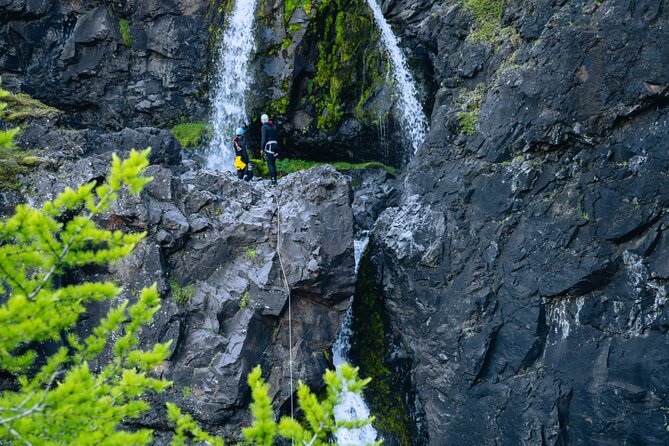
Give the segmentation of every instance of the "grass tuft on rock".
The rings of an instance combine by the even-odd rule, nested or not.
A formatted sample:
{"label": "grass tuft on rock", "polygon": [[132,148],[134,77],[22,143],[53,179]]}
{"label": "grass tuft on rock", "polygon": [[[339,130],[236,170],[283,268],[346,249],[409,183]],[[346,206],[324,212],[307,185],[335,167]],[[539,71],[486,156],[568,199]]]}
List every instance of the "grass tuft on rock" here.
{"label": "grass tuft on rock", "polygon": [[[20,131],[20,127],[4,129],[0,128],[0,189],[20,189],[19,175],[26,172],[38,163],[40,159],[25,152],[20,151],[15,143],[15,139]],[[0,87],[0,118],[5,121],[12,122],[20,121],[44,113],[40,116],[49,116],[53,114],[57,117],[61,112],[45,105],[40,102],[22,94],[14,94]]]}
{"label": "grass tuft on rock", "polygon": [[198,147],[202,144],[206,134],[208,133],[208,123],[201,121],[196,121],[192,122],[186,122],[176,125],[170,129],[170,131],[180,143],[183,148],[193,148]]}
{"label": "grass tuft on rock", "polygon": [[[373,161],[360,163],[338,162],[321,162],[296,159],[279,159],[276,162],[278,176],[281,177],[296,172],[323,165],[330,165],[340,172],[345,172],[353,170],[360,170],[370,168],[378,168],[383,169],[392,175],[396,175],[396,169],[380,162]],[[269,178],[269,172],[265,161],[258,159],[253,159],[252,162],[254,175],[263,178]]]}
{"label": "grass tuft on rock", "polygon": [[457,113],[456,116],[462,132],[467,135],[472,135],[476,134],[476,127],[480,113],[480,108],[482,99],[485,93],[485,84],[481,83],[473,90],[463,92],[458,99],[456,105],[463,109]]}
{"label": "grass tuft on rock", "polygon": [[173,278],[169,280],[169,284],[172,291],[172,295],[175,302],[178,305],[183,307],[189,304],[192,299],[195,293],[195,286],[191,284],[184,286],[182,286]]}
{"label": "grass tuft on rock", "polygon": [[62,116],[63,112],[53,107],[51,107],[23,93],[14,94],[4,91],[9,94],[0,97],[0,103],[4,103],[6,106],[0,116],[5,120],[12,123],[20,123],[32,119],[45,119],[58,120]]}
{"label": "grass tuft on rock", "polygon": [[121,18],[119,21],[119,29],[125,46],[129,48],[132,47],[132,38],[130,29],[130,25],[127,19]]}
{"label": "grass tuft on rock", "polygon": [[506,0],[464,0],[464,6],[473,14],[476,24],[476,29],[470,34],[469,38],[474,41],[481,41],[491,45],[505,39],[515,39],[517,36],[517,31],[512,27],[502,27],[502,20],[506,4]]}

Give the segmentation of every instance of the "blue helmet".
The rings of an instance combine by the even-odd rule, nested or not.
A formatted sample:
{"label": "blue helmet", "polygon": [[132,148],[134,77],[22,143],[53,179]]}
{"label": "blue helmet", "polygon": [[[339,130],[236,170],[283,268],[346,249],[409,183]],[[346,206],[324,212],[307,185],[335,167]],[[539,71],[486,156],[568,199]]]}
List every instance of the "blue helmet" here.
{"label": "blue helmet", "polygon": [[238,136],[243,136],[245,132],[244,133],[244,129],[240,127],[236,129],[235,134]]}

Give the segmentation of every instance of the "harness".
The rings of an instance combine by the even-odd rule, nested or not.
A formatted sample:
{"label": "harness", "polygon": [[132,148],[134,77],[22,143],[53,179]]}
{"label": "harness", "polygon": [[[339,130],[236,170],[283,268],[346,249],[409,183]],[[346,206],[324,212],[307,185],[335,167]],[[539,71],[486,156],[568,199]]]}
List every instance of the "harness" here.
{"label": "harness", "polygon": [[[266,142],[266,144],[264,150],[267,153],[275,156],[278,154],[272,150],[274,144],[278,146],[278,142],[273,140]],[[268,146],[270,147],[268,150]]]}

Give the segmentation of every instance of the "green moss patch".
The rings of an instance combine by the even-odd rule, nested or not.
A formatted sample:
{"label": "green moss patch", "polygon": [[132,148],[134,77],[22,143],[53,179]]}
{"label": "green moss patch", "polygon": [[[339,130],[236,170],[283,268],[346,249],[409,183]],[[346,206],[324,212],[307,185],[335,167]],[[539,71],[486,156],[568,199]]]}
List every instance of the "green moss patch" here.
{"label": "green moss patch", "polygon": [[[330,163],[292,159],[280,159],[276,161],[277,171],[279,177],[303,170],[322,165],[329,164],[339,171],[344,172],[352,170],[359,170],[369,168],[381,168],[394,175],[396,174],[396,169],[379,162],[350,163],[346,162],[336,162]],[[269,172],[265,161],[258,159],[253,159],[252,162],[255,177],[269,178]]]}
{"label": "green moss patch", "polygon": [[[0,189],[18,189],[21,185],[18,176],[26,172],[40,162],[40,159],[28,153],[19,151],[14,140],[20,131],[20,127],[15,127],[0,131]],[[31,98],[24,94],[14,94],[0,88],[0,117],[5,120],[14,123],[37,117],[44,118],[58,118],[62,112],[54,108],[49,107],[37,100]]]}
{"label": "green moss patch", "polygon": [[399,387],[386,363],[389,341],[388,342],[389,323],[381,296],[380,288],[375,276],[375,267],[367,251],[362,257],[353,305],[352,329],[354,334],[352,341],[351,355],[356,365],[360,366],[360,375],[372,378],[365,391],[365,396],[369,403],[375,419],[372,424],[381,432],[392,434],[402,446],[409,446],[411,442],[411,422],[405,401],[399,391]]}
{"label": "green moss patch", "polygon": [[199,147],[203,142],[208,132],[208,123],[201,121],[196,121],[194,122],[186,122],[176,125],[170,129],[170,131],[180,143],[183,148],[190,148]]}
{"label": "green moss patch", "polygon": [[476,126],[480,113],[480,105],[485,92],[485,84],[481,83],[472,91],[466,91],[461,94],[456,104],[458,106],[463,109],[456,114],[462,132],[467,135],[472,135],[476,134]]}
{"label": "green moss patch", "polygon": [[21,123],[28,120],[35,119],[45,119],[58,120],[63,114],[63,112],[53,107],[48,106],[40,101],[22,93],[14,94],[11,93],[5,96],[0,96],[0,103],[6,104],[6,107],[2,113],[2,117],[6,120],[13,123]]}
{"label": "green moss patch", "polygon": [[127,19],[121,18],[119,21],[119,29],[125,46],[129,48],[132,47],[132,38],[130,29],[130,25]]}
{"label": "green moss patch", "polygon": [[309,16],[311,13],[312,0],[284,0],[284,19],[285,23],[289,22],[295,10],[300,6],[301,6]]}
{"label": "green moss patch", "polygon": [[506,5],[506,0],[464,0],[464,6],[471,11],[476,23],[476,28],[473,33],[468,37],[472,40],[485,42],[491,45],[497,43],[501,40],[510,39],[515,40],[519,38],[516,30],[512,27],[502,27],[501,23]]}
{"label": "green moss patch", "polygon": [[15,190],[20,188],[21,184],[18,178],[19,175],[27,172],[30,165],[30,163],[23,162],[25,157],[19,152],[5,147],[0,147],[0,188]]}
{"label": "green moss patch", "polygon": [[325,0],[320,3],[317,18],[312,24],[309,31],[311,40],[319,42],[316,72],[309,89],[309,102],[315,105],[318,111],[317,127],[328,132],[340,124],[349,110],[357,109],[358,118],[364,119],[360,111],[363,107],[385,83],[385,74],[388,68],[388,60],[386,55],[378,45],[370,45],[370,42],[378,42],[380,35],[366,2],[358,0]]}
{"label": "green moss patch", "polygon": [[191,284],[185,286],[181,286],[175,279],[170,279],[169,283],[174,301],[180,306],[186,306],[192,299],[195,293],[195,286]]}

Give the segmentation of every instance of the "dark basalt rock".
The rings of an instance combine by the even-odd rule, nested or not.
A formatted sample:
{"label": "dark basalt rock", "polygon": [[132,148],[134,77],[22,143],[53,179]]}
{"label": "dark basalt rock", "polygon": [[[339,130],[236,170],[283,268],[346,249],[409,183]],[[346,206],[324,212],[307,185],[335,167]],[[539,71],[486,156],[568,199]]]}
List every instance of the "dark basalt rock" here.
{"label": "dark basalt rock", "polygon": [[[264,181],[243,182],[228,172],[189,171],[179,176],[175,166],[151,165],[147,173],[155,178],[139,197],[126,196],[99,221],[103,227],[147,232],[147,236],[127,258],[109,268],[112,279],[126,286],[125,297],[133,300],[132,292],[156,282],[164,300],[155,321],[142,332],[143,345],[172,341],[170,360],[153,372],[176,383],[171,391],[154,397],[155,409],[131,425],[165,428],[164,401],[176,401],[210,430],[236,438],[249,417],[246,375],[259,363],[272,387],[272,398],[278,409],[290,398],[288,375],[288,297],[285,286],[289,286],[292,299],[292,357],[297,377],[315,388],[322,385],[321,378],[329,362],[328,355],[354,288],[353,223],[348,179],[327,165],[283,177],[274,190]],[[57,172],[41,166],[27,177],[26,199],[36,205],[64,186],[74,187],[100,177],[108,170],[110,154],[86,150],[86,156],[73,162],[63,161]],[[84,336],[107,311],[108,304],[91,307],[88,317],[79,328]],[[94,132],[99,141],[123,137],[119,134],[105,135]],[[179,306],[173,296],[187,296]],[[276,228],[280,218],[281,232]]]}
{"label": "dark basalt rock", "polygon": [[63,130],[46,127],[40,124],[31,124],[20,133],[17,143],[20,147],[26,150],[35,150],[41,157],[49,159],[56,163],[61,163],[96,154],[106,155],[108,158],[112,152],[116,152],[120,155],[128,153],[132,149],[142,150],[148,147],[152,148],[149,160],[152,164],[159,164],[175,166],[181,163],[181,146],[171,133],[165,130],[147,127],[134,129],[126,128],[119,132],[109,133],[93,130]]}
{"label": "dark basalt rock", "polygon": [[[667,139],[669,132],[668,73],[660,55],[667,53],[669,15],[657,2],[609,1],[603,3],[551,1],[508,2],[503,23],[515,27],[521,38],[512,60],[505,42],[497,49],[466,40],[470,14],[460,6],[435,5],[418,20],[402,18],[419,38],[433,42],[431,54],[441,88],[437,94],[430,135],[403,177],[404,193],[397,207],[383,211],[372,232],[372,250],[382,282],[383,304],[391,327],[388,335],[411,360],[411,378],[406,395],[423,411],[424,421],[411,444],[452,445],[505,444],[658,444],[666,442],[664,411],[669,395],[667,368],[667,207],[669,203]],[[475,136],[462,135],[456,117],[459,84],[470,90],[479,83],[486,84]],[[388,9],[399,16],[400,6],[417,2],[389,2]]]}
{"label": "dark basalt rock", "polygon": [[382,168],[367,168],[352,170],[347,173],[350,175],[354,194],[352,203],[353,217],[357,228],[361,230],[370,230],[380,213],[385,209],[389,207],[396,206],[400,197],[400,190],[397,185],[394,176]]}
{"label": "dark basalt rock", "polygon": [[[71,2],[6,0],[0,7],[0,70],[5,88],[22,91],[64,111],[67,124],[71,126],[111,130],[149,125],[162,127],[174,124],[181,120],[195,120],[205,118],[208,104],[204,92],[208,90],[207,83],[210,60],[206,55],[211,42],[208,27],[208,8],[218,8],[205,0],[187,2],[155,1],[99,3],[95,1]],[[128,21],[131,41],[127,47],[119,26],[122,19]]]}

